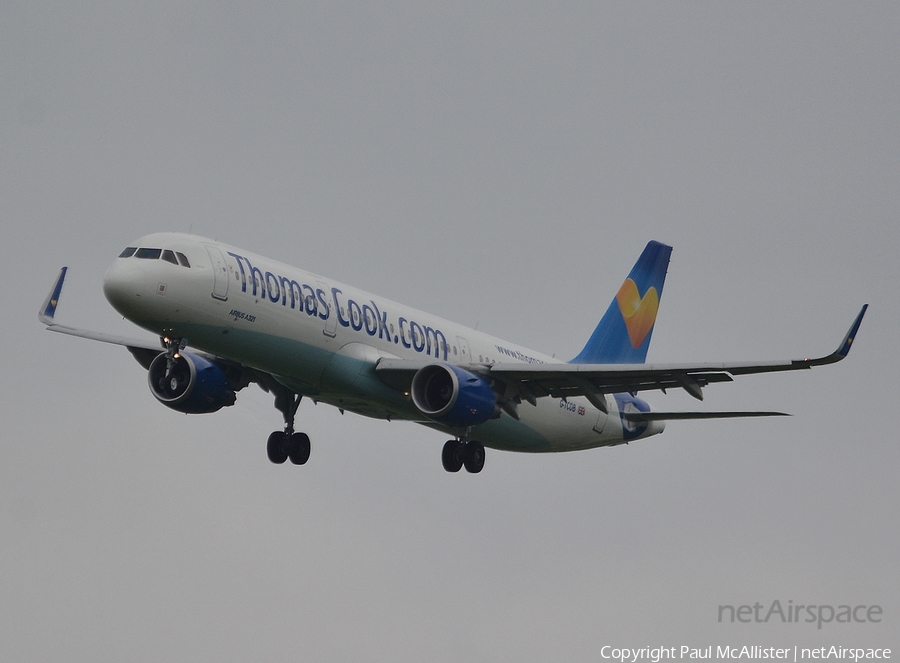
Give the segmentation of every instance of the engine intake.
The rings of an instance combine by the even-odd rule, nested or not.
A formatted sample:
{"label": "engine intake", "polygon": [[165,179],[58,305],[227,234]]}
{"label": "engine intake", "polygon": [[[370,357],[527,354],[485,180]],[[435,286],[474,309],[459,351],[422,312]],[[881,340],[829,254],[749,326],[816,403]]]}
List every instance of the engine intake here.
{"label": "engine intake", "polygon": [[181,352],[177,357],[171,370],[167,376],[167,358],[165,353],[158,355],[151,363],[148,372],[148,381],[152,394],[163,404],[179,412],[191,414],[210,413],[215,412],[224,407],[233,405],[236,399],[235,393],[222,369],[215,363],[201,356]]}
{"label": "engine intake", "polygon": [[432,420],[456,428],[463,428],[483,423],[494,416],[497,411],[496,395],[487,380],[480,376],[472,373],[452,364],[435,363],[418,370],[412,380],[411,395],[414,403],[421,413]]}

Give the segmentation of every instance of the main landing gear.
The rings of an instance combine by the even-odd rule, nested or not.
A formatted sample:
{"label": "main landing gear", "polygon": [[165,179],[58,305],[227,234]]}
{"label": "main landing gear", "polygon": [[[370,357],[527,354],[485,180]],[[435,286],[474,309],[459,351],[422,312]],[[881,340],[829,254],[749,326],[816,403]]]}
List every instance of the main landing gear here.
{"label": "main landing gear", "polygon": [[485,449],[481,443],[473,440],[455,439],[445,442],[442,453],[442,463],[445,470],[454,473],[459,471],[464,466],[469,473],[479,473],[483,468],[485,460]]}
{"label": "main landing gear", "polygon": [[305,433],[295,432],[293,427],[295,415],[303,396],[284,389],[276,392],[275,401],[275,407],[282,412],[285,423],[284,432],[276,431],[270,434],[267,444],[267,454],[270,461],[276,464],[283,464],[289,458],[294,465],[303,465],[308,461],[311,450],[310,439]]}

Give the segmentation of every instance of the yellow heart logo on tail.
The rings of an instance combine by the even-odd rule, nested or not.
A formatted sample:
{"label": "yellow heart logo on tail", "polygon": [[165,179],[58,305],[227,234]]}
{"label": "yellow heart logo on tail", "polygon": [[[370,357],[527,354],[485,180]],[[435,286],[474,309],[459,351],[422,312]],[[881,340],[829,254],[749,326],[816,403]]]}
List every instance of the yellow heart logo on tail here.
{"label": "yellow heart logo on tail", "polygon": [[651,286],[641,298],[636,283],[628,277],[623,283],[616,296],[617,302],[628,332],[630,342],[635,349],[639,348],[655,324],[655,319],[658,311],[659,299],[656,288]]}

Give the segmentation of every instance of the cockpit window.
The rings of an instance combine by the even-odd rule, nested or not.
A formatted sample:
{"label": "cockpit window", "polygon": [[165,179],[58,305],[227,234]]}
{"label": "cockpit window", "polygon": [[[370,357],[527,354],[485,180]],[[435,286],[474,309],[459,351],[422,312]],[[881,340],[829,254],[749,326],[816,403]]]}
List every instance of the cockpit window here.
{"label": "cockpit window", "polygon": [[161,255],[162,251],[161,249],[147,248],[140,248],[135,252],[135,257],[141,259],[159,259]]}
{"label": "cockpit window", "polygon": [[125,258],[134,257],[140,259],[154,260],[161,259],[172,264],[190,268],[190,262],[184,253],[167,249],[127,247],[118,257]]}

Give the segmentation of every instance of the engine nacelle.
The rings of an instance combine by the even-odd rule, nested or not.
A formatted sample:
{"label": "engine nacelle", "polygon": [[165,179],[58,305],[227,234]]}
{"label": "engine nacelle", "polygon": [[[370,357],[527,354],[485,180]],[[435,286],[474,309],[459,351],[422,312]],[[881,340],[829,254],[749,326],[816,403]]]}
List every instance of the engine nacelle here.
{"label": "engine nacelle", "polygon": [[165,353],[158,355],[149,366],[148,381],[152,394],[163,404],[179,412],[193,414],[216,412],[223,407],[233,405],[236,399],[235,393],[222,369],[214,363],[200,356],[181,352],[167,378],[167,359]]}
{"label": "engine nacelle", "polygon": [[418,370],[412,380],[411,395],[414,403],[421,412],[431,420],[456,428],[463,428],[483,423],[494,416],[497,411],[496,395],[488,382],[482,377],[451,364],[435,363]]}

